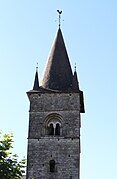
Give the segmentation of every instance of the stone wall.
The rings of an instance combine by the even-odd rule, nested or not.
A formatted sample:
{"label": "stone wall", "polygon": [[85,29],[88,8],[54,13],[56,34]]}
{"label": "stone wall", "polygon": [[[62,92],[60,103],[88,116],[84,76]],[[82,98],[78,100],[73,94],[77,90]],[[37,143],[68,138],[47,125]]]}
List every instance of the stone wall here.
{"label": "stone wall", "polygon": [[[47,138],[35,139],[29,139],[29,160],[28,158],[29,165],[29,169],[28,167],[29,172],[29,176],[32,176],[37,179],[48,179],[51,177],[58,179],[63,179],[61,178],[70,179],[70,175],[74,179],[78,179],[79,158],[79,155],[78,155],[80,151],[79,146],[79,139],[73,139],[55,138],[55,136],[52,140],[52,138],[45,137]],[[50,171],[49,164],[50,159],[55,161],[55,172],[51,173]],[[38,178],[37,176],[38,174]]]}
{"label": "stone wall", "polygon": [[[28,154],[27,161],[28,159],[27,168],[28,178],[33,177],[36,179],[79,179],[79,172],[80,150],[80,104],[79,93],[45,93],[43,94],[31,94],[30,97],[29,125],[28,148]],[[48,136],[47,131],[48,123],[49,119],[51,121],[58,120],[61,124],[61,129],[60,136]],[[50,173],[50,166],[49,162],[52,160],[56,161],[55,162],[55,171]]]}

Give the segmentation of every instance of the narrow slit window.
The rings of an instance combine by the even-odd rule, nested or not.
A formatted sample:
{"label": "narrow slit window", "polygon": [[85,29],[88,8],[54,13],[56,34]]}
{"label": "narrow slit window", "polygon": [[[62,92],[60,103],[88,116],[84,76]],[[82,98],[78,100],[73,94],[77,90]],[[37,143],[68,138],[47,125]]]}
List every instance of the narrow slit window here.
{"label": "narrow slit window", "polygon": [[55,172],[55,161],[54,160],[50,160],[49,164],[50,166],[50,172]]}

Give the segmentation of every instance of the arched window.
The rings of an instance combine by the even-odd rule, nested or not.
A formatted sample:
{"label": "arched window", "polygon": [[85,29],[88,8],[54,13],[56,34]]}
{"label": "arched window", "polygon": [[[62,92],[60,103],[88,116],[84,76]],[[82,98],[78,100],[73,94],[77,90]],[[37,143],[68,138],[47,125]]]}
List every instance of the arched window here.
{"label": "arched window", "polygon": [[58,122],[56,125],[55,131],[55,135],[58,135],[59,137],[60,133],[60,124]]}
{"label": "arched window", "polygon": [[53,113],[49,115],[45,118],[44,127],[45,125],[45,133],[46,135],[57,136],[61,136],[62,134],[62,128],[61,128],[63,124],[61,123],[63,123],[63,119],[61,115],[59,114]]}
{"label": "arched window", "polygon": [[56,123],[49,123],[48,129],[48,133],[47,131],[48,135],[60,136],[60,124],[55,122]]}
{"label": "arched window", "polygon": [[54,135],[54,128],[52,122],[48,127],[48,135]]}
{"label": "arched window", "polygon": [[50,160],[49,164],[50,170],[50,172],[55,172],[55,161],[54,160]]}

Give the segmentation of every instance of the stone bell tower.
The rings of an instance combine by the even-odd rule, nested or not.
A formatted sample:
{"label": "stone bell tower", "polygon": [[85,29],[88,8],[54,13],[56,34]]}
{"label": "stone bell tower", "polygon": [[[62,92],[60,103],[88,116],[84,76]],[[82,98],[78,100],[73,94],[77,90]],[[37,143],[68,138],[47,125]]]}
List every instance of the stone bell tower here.
{"label": "stone bell tower", "polygon": [[38,74],[38,70],[36,71],[33,89],[27,92],[28,97],[30,102],[29,117],[29,124],[28,143],[27,166],[27,179],[80,179],[80,137],[81,117],[80,113],[84,113],[84,109],[83,92],[79,88],[79,84],[76,69],[73,75],[67,52],[62,34],[60,27],[59,27],[52,46],[43,75],[41,84],[39,86]]}

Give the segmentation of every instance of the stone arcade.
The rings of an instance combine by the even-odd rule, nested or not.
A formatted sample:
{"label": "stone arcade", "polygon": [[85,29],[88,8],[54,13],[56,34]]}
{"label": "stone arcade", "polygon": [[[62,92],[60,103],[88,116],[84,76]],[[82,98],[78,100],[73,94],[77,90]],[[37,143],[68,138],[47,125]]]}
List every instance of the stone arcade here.
{"label": "stone arcade", "polygon": [[79,88],[79,84],[76,69],[73,74],[67,52],[62,34],[61,28],[59,27],[53,43],[45,69],[43,75],[41,84],[39,84],[38,75],[38,69],[36,71],[33,89],[27,92],[28,97],[30,102],[29,117],[29,125],[28,142],[27,165],[27,169],[26,178],[29,179],[80,179],[80,136],[81,118],[80,113],[84,113],[84,109],[83,92]]}

